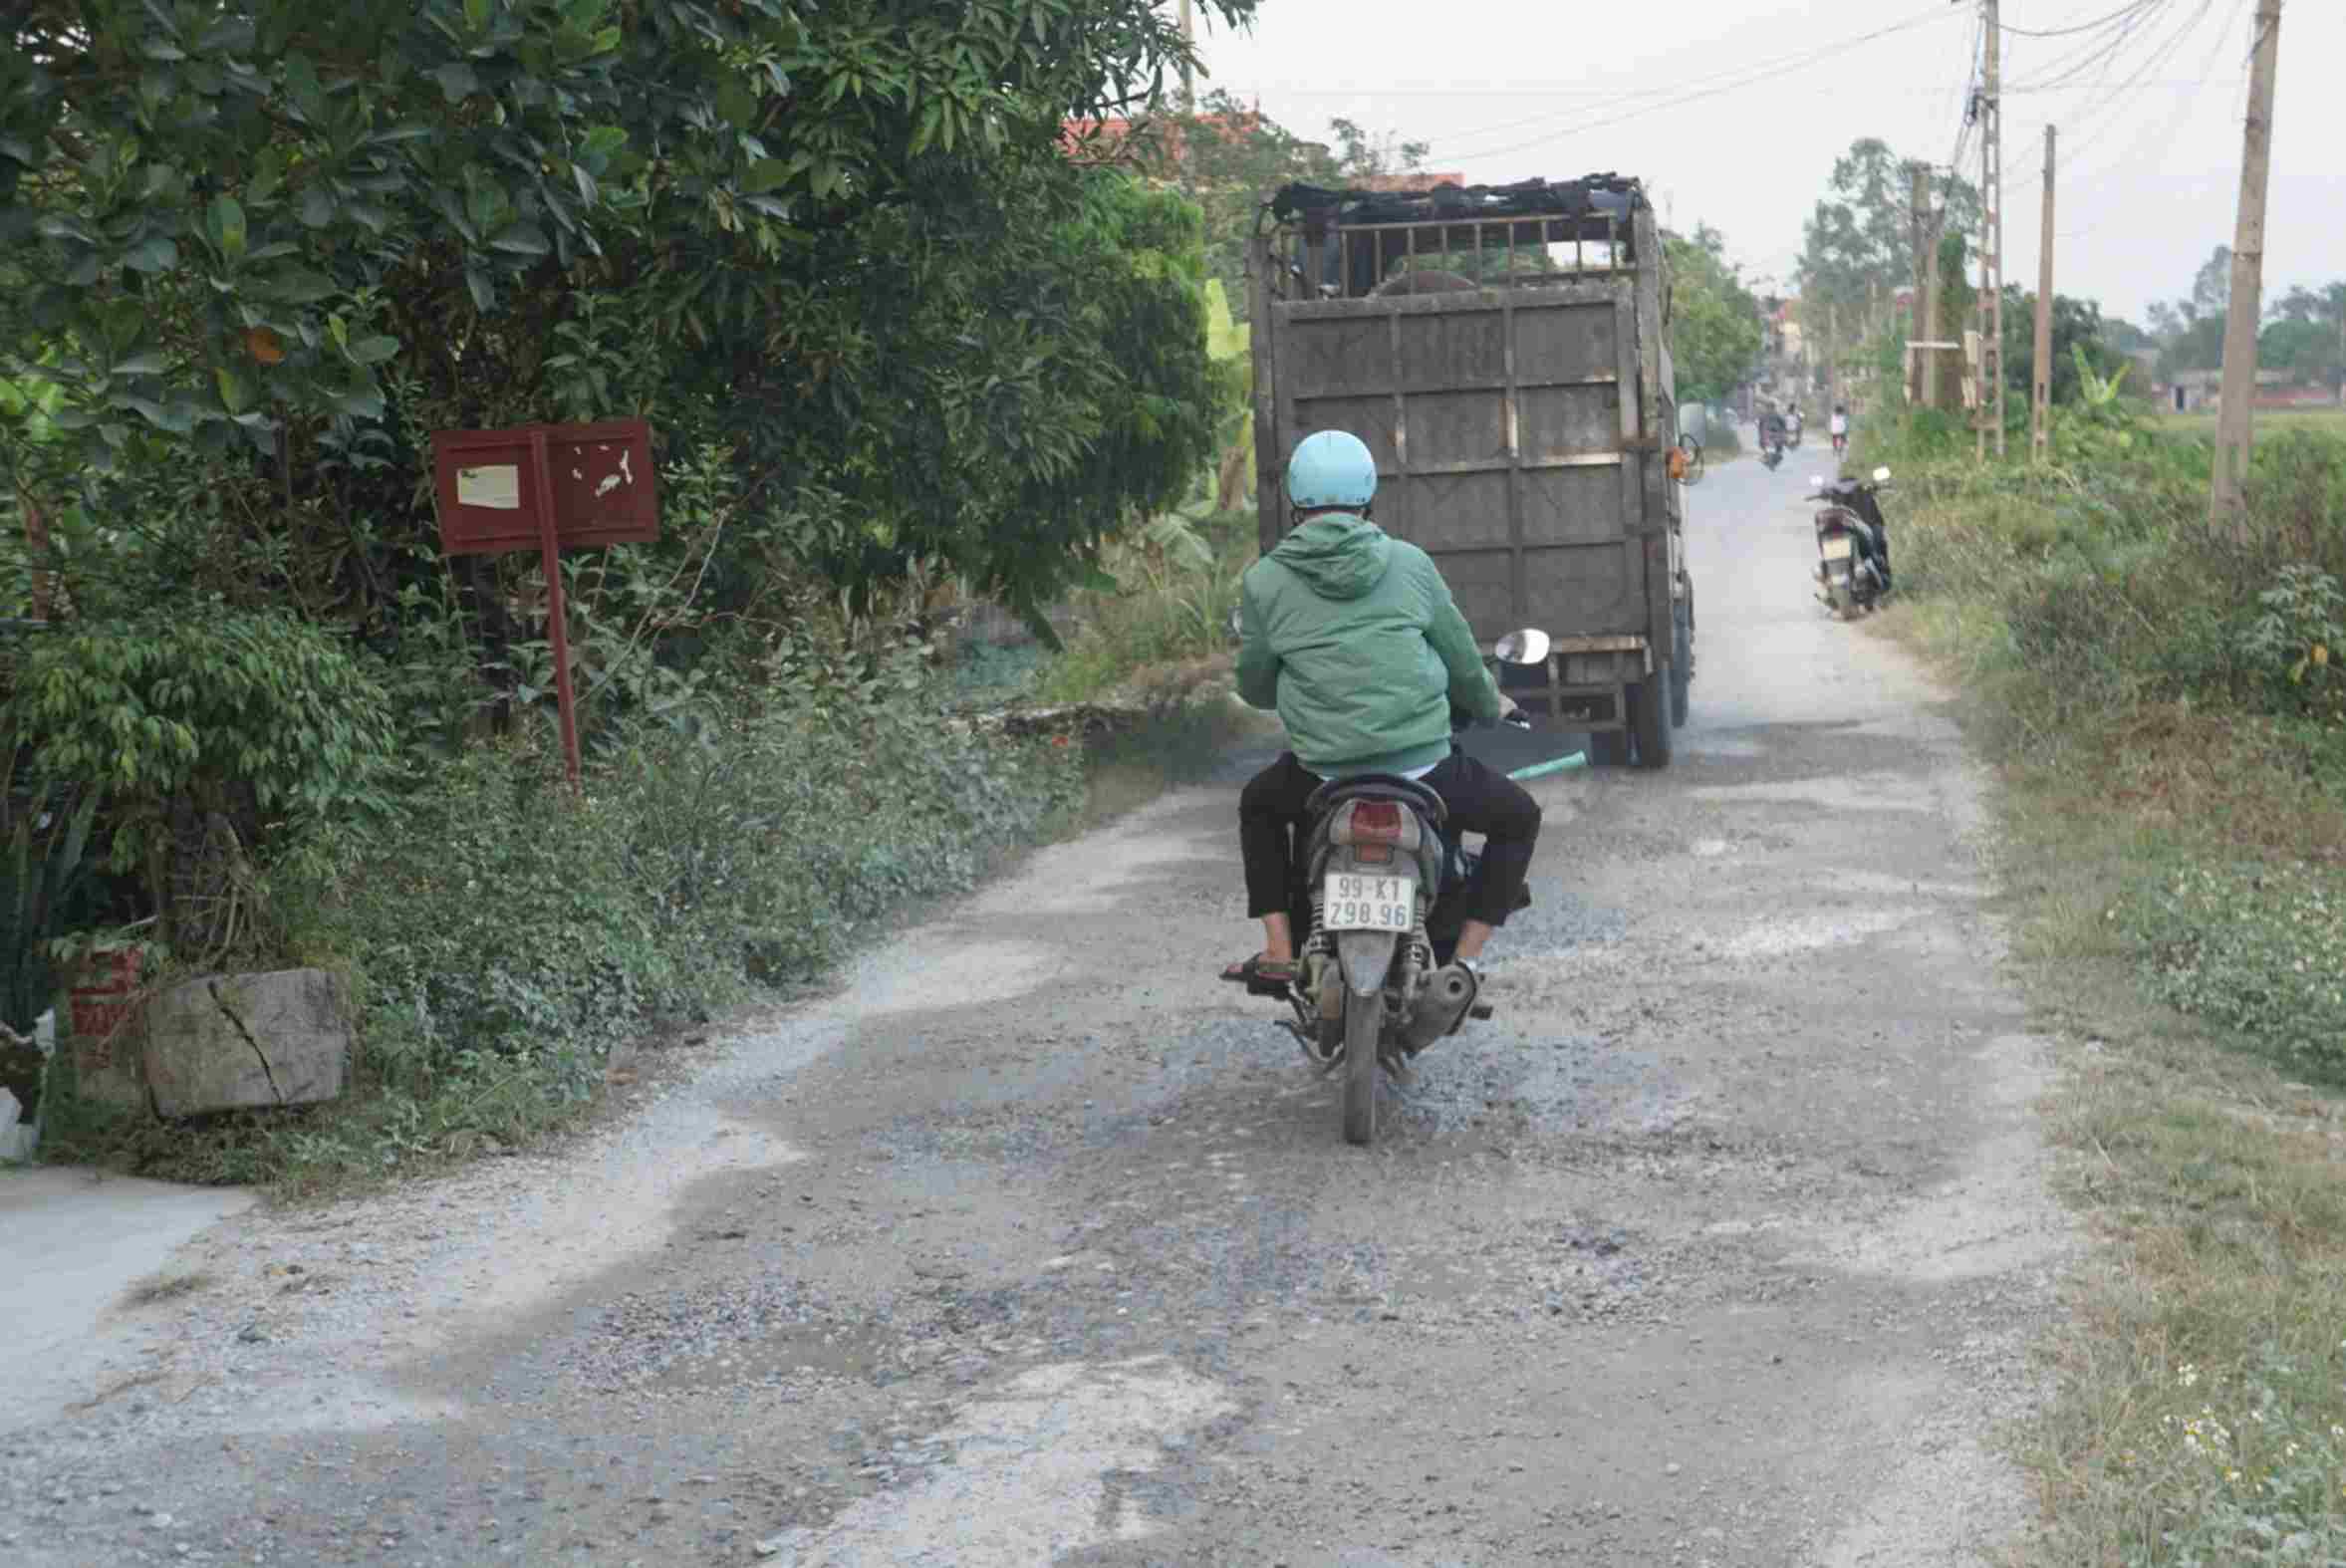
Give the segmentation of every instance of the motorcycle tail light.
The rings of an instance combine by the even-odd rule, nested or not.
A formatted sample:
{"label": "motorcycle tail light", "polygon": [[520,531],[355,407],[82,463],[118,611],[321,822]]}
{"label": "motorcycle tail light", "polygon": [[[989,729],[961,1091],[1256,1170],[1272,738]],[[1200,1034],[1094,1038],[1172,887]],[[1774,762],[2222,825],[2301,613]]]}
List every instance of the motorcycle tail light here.
{"label": "motorcycle tail light", "polygon": [[1399,803],[1391,801],[1359,801],[1354,804],[1351,819],[1351,840],[1356,845],[1393,845],[1401,841],[1403,826],[1402,809]]}
{"label": "motorcycle tail light", "polygon": [[1355,842],[1352,857],[1357,863],[1368,865],[1390,865],[1394,857],[1394,846],[1385,843],[1365,844]]}

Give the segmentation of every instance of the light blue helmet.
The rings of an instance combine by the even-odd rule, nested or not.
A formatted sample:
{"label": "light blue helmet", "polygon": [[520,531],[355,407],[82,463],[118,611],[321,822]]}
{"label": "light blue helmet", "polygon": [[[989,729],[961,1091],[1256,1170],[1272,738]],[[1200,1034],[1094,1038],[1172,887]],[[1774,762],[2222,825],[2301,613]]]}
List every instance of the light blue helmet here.
{"label": "light blue helmet", "polygon": [[1358,509],[1368,507],[1377,489],[1376,463],[1367,445],[1352,433],[1339,430],[1322,430],[1308,436],[1295,447],[1287,469],[1286,486],[1290,505],[1303,510],[1332,507]]}

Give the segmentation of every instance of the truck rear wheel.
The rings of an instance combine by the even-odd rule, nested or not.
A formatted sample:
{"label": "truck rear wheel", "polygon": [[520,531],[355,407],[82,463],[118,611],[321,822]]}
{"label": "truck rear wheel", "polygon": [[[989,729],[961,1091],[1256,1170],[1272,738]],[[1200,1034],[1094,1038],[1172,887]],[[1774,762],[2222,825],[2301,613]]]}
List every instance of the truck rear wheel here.
{"label": "truck rear wheel", "polygon": [[1649,770],[1665,769],[1671,761],[1673,733],[1669,709],[1670,668],[1664,666],[1656,670],[1654,677],[1629,687],[1628,703],[1639,768]]}

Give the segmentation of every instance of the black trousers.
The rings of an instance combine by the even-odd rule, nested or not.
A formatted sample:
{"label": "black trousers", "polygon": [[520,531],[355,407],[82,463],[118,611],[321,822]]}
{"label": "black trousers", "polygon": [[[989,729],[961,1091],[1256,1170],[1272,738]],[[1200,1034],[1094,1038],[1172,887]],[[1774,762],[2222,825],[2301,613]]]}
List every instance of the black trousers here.
{"label": "black trousers", "polygon": [[[1539,805],[1520,785],[1454,748],[1450,756],[1420,781],[1440,796],[1448,812],[1445,833],[1453,840],[1461,832],[1484,834],[1485,846],[1466,893],[1463,917],[1501,926],[1514,907],[1528,871],[1542,815]],[[1324,781],[1302,767],[1293,752],[1286,752],[1249,781],[1240,796],[1240,833],[1250,918],[1291,911],[1291,886],[1309,799]]]}

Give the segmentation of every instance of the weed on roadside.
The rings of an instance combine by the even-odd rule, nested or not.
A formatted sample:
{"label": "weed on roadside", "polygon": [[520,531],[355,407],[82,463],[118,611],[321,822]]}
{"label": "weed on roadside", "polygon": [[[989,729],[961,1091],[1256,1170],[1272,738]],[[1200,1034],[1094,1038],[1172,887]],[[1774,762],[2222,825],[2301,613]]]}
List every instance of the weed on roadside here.
{"label": "weed on roadside", "polygon": [[2062,1041],[2063,1080],[2046,1105],[2061,1187],[2104,1243],[2070,1281],[2071,1314],[2042,1348],[2058,1392],[2013,1437],[2041,1499],[2042,1537],[2029,1561],[2176,1567],[2253,1562],[2334,1562],[2346,1550],[2346,731],[2328,714],[2332,589],[2346,563],[2346,521],[2331,507],[2337,464],[2302,435],[2261,448],[2255,529],[2246,541],[2206,528],[2204,477],[2192,452],[2111,447],[2094,463],[2047,475],[1899,461],[1908,503],[1896,519],[1909,600],[1879,624],[1920,649],[1963,690],[1966,728],[2000,772],[2001,881],[2014,911],[2014,954],[2039,1024]]}
{"label": "weed on roadside", "polygon": [[222,1114],[166,1124],[84,1100],[63,1071],[43,1156],[186,1181],[267,1185],[278,1196],[315,1196],[527,1145],[582,1118],[598,1101],[612,1050],[703,1019],[756,993],[787,994],[817,979],[846,948],[908,914],[966,891],[1010,854],[1079,814],[1085,791],[1079,759],[1044,743],[977,734],[908,685],[836,722],[795,705],[700,729],[647,725],[607,746],[580,797],[564,783],[549,734],[471,749],[424,780],[391,824],[357,826],[280,875],[269,891],[279,953],[340,969],[359,1005],[359,1039],[345,1096],[324,1106]]}
{"label": "weed on roadside", "polygon": [[176,1275],[158,1275],[136,1282],[125,1291],[120,1303],[127,1309],[134,1309],[166,1302],[210,1288],[214,1282],[208,1275],[196,1272]]}

